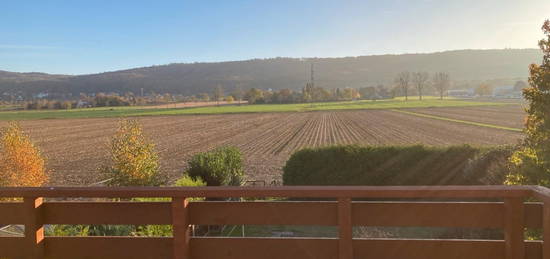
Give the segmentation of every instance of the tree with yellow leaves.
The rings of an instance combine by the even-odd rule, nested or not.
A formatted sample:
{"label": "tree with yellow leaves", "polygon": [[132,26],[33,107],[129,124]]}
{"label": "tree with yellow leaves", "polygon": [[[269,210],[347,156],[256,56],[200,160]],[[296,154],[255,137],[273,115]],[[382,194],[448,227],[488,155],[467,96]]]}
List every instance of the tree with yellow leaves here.
{"label": "tree with yellow leaves", "polygon": [[24,133],[18,123],[12,121],[3,131],[1,136],[0,169],[0,186],[18,187],[25,186],[41,186],[46,183],[48,174],[45,168],[45,161],[37,147],[32,142],[29,136]]}
{"label": "tree with yellow leaves", "polygon": [[161,185],[159,159],[157,154],[154,149],[154,145],[144,135],[141,125],[135,120],[122,120],[117,130],[110,143],[112,165],[103,168],[103,172],[112,180],[108,183],[113,186],[156,186]]}
{"label": "tree with yellow leaves", "polygon": [[507,176],[507,184],[526,184],[550,186],[550,19],[543,24],[542,30],[547,37],[538,43],[543,53],[543,60],[541,65],[532,64],[530,68],[529,87],[523,89],[524,98],[530,102],[527,111],[528,115],[525,127],[526,138],[521,148],[511,156],[510,161],[513,165],[511,174]]}

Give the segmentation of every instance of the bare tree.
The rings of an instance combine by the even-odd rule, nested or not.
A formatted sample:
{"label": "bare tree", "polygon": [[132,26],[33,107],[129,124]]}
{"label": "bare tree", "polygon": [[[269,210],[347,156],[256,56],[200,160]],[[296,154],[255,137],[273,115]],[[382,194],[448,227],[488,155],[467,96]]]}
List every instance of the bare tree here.
{"label": "bare tree", "polygon": [[218,85],[214,90],[213,96],[216,101],[218,106],[219,106],[219,102],[222,97],[223,99],[224,94],[223,87],[220,85]]}
{"label": "bare tree", "polygon": [[413,84],[416,88],[418,92],[419,98],[419,100],[422,100],[423,92],[423,90],[427,85],[429,78],[429,74],[426,72],[416,72],[412,74],[412,82]]}
{"label": "bare tree", "polygon": [[396,83],[401,90],[405,96],[405,99],[407,102],[408,98],[408,91],[410,80],[410,73],[408,72],[402,72],[398,74],[396,78]]}
{"label": "bare tree", "polygon": [[434,74],[433,83],[434,88],[438,91],[441,101],[443,98],[443,96],[445,92],[449,88],[450,84],[450,75],[444,72],[439,72]]}
{"label": "bare tree", "polygon": [[238,100],[238,104],[240,105],[244,94],[244,92],[242,88],[241,84],[237,84],[234,91],[233,92],[233,96]]}

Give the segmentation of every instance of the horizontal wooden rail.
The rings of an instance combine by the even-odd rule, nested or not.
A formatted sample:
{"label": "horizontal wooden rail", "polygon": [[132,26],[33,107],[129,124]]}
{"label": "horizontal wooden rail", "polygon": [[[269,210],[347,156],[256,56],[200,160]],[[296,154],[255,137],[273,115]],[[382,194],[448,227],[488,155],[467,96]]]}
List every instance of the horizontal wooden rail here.
{"label": "horizontal wooden rail", "polygon": [[[418,259],[439,259],[443,258],[448,259],[474,259],[505,258],[505,241],[489,240],[412,240],[399,240],[383,239],[363,240],[359,239],[354,241],[355,252],[359,258],[393,259],[397,258]],[[542,242],[533,241],[525,243],[525,259],[534,259],[541,258],[542,250]]]}
{"label": "horizontal wooden rail", "polygon": [[[500,228],[504,227],[504,204],[501,202],[354,202],[352,210],[353,224],[361,226],[389,226],[412,227],[453,227],[476,228]],[[528,228],[542,228],[542,203],[525,203],[524,206],[526,215],[524,225]]]}
{"label": "horizontal wooden rail", "polygon": [[22,202],[0,202],[0,225],[15,224],[24,224],[25,212]]}
{"label": "horizontal wooden rail", "polygon": [[[504,227],[504,206],[502,202],[352,202],[352,221],[355,226],[438,227],[499,228]],[[283,202],[191,202],[189,206],[190,213],[189,217],[190,225],[303,225],[334,226],[338,225],[336,213],[337,202]],[[43,224],[100,224],[123,225],[172,225],[171,202],[45,202],[43,206]],[[0,224],[24,224],[23,216],[24,210],[22,203],[0,203]],[[525,228],[542,228],[542,203],[525,203]]]}
{"label": "horizontal wooden rail", "polygon": [[[523,228],[544,229],[544,239],[550,239],[550,190],[534,186],[460,186],[414,187],[303,187],[291,187],[149,188],[68,188],[0,188],[0,197],[24,197],[24,202],[0,202],[0,224],[21,224],[26,226],[25,237],[0,237],[0,258],[53,258],[57,259],[72,258],[137,258],[195,259],[210,258],[229,259],[274,258],[329,258],[333,259],[370,258],[433,259],[437,258],[500,259],[550,259],[550,242],[524,240]],[[337,238],[235,238],[189,237],[190,225],[297,225],[336,226],[338,230]],[[438,227],[492,229],[501,229],[505,235],[504,240],[481,240],[353,239],[352,226],[393,227]],[[174,237],[43,237],[43,226],[52,224],[173,225]],[[189,197],[263,197],[330,198],[324,201],[205,201],[189,202]],[[61,201],[57,199],[43,200],[43,197],[62,198],[118,198],[167,197],[173,201],[139,202],[99,199],[104,201]],[[534,198],[543,202],[525,203],[528,198]]]}
{"label": "horizontal wooden rail", "polygon": [[168,202],[49,202],[44,204],[43,212],[45,224],[96,224],[129,225],[140,225],[149,224],[154,225],[171,224],[171,204]]}
{"label": "horizontal wooden rail", "polygon": [[10,187],[0,188],[0,197],[89,197],[124,198],[147,197],[216,197],[220,198],[243,197],[279,197],[326,198],[493,198],[532,197],[532,186],[527,186],[285,186],[281,187],[119,187],[115,188],[107,187]]}
{"label": "horizontal wooden rail", "polygon": [[0,258],[19,258],[23,255],[22,251],[24,251],[29,247],[26,246],[24,238],[18,237],[0,237]]}
{"label": "horizontal wooden rail", "polygon": [[337,216],[335,213],[337,206],[337,202],[190,202],[190,224],[203,225],[307,225],[332,226],[337,225]]}
{"label": "horizontal wooden rail", "polygon": [[[338,239],[332,238],[230,238],[208,237],[191,237],[190,248],[191,254],[190,258],[197,259],[225,258],[230,259],[256,258],[271,259],[292,258],[333,259],[338,252]],[[504,241],[492,240],[451,240],[377,239],[353,239],[353,251],[355,258],[393,259],[397,258],[416,259],[466,258],[471,259],[499,259],[504,258]],[[45,258],[65,259],[86,258],[119,259],[123,258],[166,259],[173,257],[171,238],[102,237],[45,237]],[[0,245],[3,256],[16,258],[24,248],[23,238],[0,238]],[[542,242],[538,241],[525,242],[525,259],[540,259],[542,255]]]}

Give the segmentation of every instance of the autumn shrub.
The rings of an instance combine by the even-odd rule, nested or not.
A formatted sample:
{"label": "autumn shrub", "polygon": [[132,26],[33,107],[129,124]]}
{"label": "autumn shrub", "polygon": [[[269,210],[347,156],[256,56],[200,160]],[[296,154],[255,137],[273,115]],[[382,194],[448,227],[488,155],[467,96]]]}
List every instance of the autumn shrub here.
{"label": "autumn shrub", "polygon": [[238,148],[234,147],[221,147],[214,150],[194,155],[188,163],[189,167],[187,174],[194,179],[201,178],[208,186],[240,185],[244,174],[242,156]]}
{"label": "autumn shrub", "polygon": [[33,144],[29,136],[23,132],[19,124],[15,122],[11,122],[2,132],[1,141],[0,164],[0,186],[20,187],[21,186],[41,186],[46,183],[48,177],[48,173],[45,168],[45,161],[41,154],[40,150]]}
{"label": "autumn shrub", "polygon": [[121,120],[118,128],[110,143],[111,155],[112,164],[102,169],[103,173],[110,178],[109,185],[116,186],[158,186],[162,184],[160,173],[159,159],[154,145],[143,133],[141,125],[135,120]]}
{"label": "autumn shrub", "polygon": [[523,96],[529,103],[527,110],[528,116],[526,121],[524,130],[526,137],[521,148],[512,155],[510,161],[513,165],[513,169],[507,178],[507,184],[520,184],[541,185],[550,187],[550,81],[550,20],[547,20],[543,25],[542,29],[547,38],[540,41],[539,45],[543,53],[543,60],[541,65],[532,64],[530,67],[529,86],[528,88],[523,89]]}

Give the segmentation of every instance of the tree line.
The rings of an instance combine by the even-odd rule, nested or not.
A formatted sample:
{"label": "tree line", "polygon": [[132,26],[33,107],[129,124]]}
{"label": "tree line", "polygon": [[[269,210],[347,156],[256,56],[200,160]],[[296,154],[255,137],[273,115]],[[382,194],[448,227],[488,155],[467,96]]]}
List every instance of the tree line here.
{"label": "tree line", "polygon": [[363,99],[368,100],[389,99],[398,96],[404,96],[406,101],[413,91],[422,101],[422,96],[428,91],[437,90],[441,98],[450,85],[450,78],[448,74],[443,72],[435,73],[431,79],[427,72],[418,72],[414,73],[402,72],[396,76],[394,85],[389,87],[381,84],[356,88],[349,87],[328,89],[309,83],[299,91],[286,88],[278,90],[253,88],[244,90],[241,85],[235,86],[231,92],[226,94],[223,86],[219,84],[209,93],[205,92],[189,96],[151,93],[144,96],[128,92],[122,95],[115,93],[100,93],[93,95],[80,94],[79,100],[52,100],[45,98],[24,102],[24,108],[32,110],[37,109],[65,109],[95,107],[107,107],[163,104],[177,102],[195,102],[204,101],[217,102],[224,101],[228,103],[246,101],[250,104],[274,104],[297,103],[343,101]]}
{"label": "tree line", "polygon": [[451,80],[449,74],[445,72],[435,72],[432,76],[427,72],[415,72],[411,73],[406,71],[400,73],[396,76],[394,80],[395,84],[395,91],[398,91],[400,95],[405,97],[405,100],[408,100],[408,98],[411,94],[411,88],[415,90],[418,97],[421,101],[427,90],[435,91],[441,100],[449,89],[451,84]]}
{"label": "tree line", "polygon": [[196,101],[208,101],[210,98],[197,98],[194,96],[188,97],[179,95],[163,94],[159,94],[151,93],[150,95],[138,96],[131,92],[128,92],[122,95],[115,93],[98,93],[93,95],[81,94],[77,100],[67,100],[40,98],[23,102],[23,108],[29,110],[56,109],[69,109],[80,108],[103,107],[133,106],[154,105],[171,103],[175,102]]}

